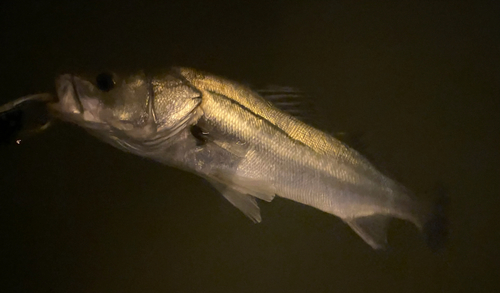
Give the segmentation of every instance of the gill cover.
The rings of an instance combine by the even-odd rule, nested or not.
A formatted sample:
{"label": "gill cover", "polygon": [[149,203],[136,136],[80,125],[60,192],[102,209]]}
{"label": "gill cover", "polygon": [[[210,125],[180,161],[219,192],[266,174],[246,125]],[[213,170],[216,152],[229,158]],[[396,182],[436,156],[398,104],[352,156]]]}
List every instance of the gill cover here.
{"label": "gill cover", "polygon": [[52,108],[61,119],[75,123],[116,146],[129,150],[133,149],[137,150],[149,145],[157,145],[174,135],[190,121],[197,107],[201,101],[201,94],[174,71],[165,74],[156,76],[148,76],[143,71],[133,75],[123,76],[116,74],[102,73],[93,78],[67,74],[61,76],[57,79],[56,84],[59,101]]}

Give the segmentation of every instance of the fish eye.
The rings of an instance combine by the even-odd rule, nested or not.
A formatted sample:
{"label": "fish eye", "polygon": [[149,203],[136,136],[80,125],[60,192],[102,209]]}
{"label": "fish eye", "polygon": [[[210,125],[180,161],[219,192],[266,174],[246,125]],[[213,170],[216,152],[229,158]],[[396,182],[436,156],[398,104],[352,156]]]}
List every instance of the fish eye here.
{"label": "fish eye", "polygon": [[96,78],[96,85],[98,89],[102,91],[107,92],[114,88],[115,84],[115,82],[113,78],[113,75],[109,73],[100,73]]}

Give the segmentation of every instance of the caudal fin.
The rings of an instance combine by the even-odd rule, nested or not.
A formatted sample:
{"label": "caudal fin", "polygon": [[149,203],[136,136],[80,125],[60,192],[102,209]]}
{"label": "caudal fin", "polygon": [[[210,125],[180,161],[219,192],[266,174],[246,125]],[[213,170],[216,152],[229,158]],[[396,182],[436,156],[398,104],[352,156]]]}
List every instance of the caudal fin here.
{"label": "caudal fin", "polygon": [[427,220],[424,224],[422,228],[424,235],[426,241],[431,250],[436,251],[443,249],[447,242],[449,233],[449,223],[447,217],[447,210],[449,203],[449,198],[445,190],[442,186],[438,186],[435,188],[435,192],[437,195],[435,200],[431,211],[427,218]]}
{"label": "caudal fin", "polygon": [[431,250],[436,252],[443,249],[448,240],[449,226],[446,210],[449,203],[449,199],[444,188],[440,186],[433,191],[435,200],[430,205],[419,202],[414,199],[402,201],[400,214],[376,214],[368,216],[353,218],[344,218],[343,220],[368,244],[375,249],[384,249],[387,245],[387,230],[389,222],[392,217],[404,219],[413,222],[423,233],[427,244]]}

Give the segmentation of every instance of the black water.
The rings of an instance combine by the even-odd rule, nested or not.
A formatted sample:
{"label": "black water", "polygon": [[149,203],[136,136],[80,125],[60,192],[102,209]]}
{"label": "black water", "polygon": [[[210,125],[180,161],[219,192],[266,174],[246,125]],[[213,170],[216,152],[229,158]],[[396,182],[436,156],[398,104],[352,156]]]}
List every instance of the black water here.
{"label": "black water", "polygon": [[310,94],[319,111],[318,119],[326,130],[360,134],[367,150],[387,171],[413,191],[424,192],[439,184],[447,190],[451,201],[449,216],[452,231],[445,251],[432,254],[417,231],[410,224],[394,221],[389,234],[390,250],[375,252],[342,222],[333,216],[281,199],[261,204],[263,223],[254,225],[199,178],[113,149],[74,126],[59,123],[43,134],[0,148],[0,292],[494,292],[499,290],[499,255],[498,208],[500,204],[499,156],[500,72],[500,4],[496,1],[397,1],[381,4],[377,1],[313,1],[302,4],[271,3],[240,6],[232,1],[222,4],[188,2],[132,1],[97,2],[81,1],[16,1],[2,5],[2,53],[0,58],[2,89],[0,104],[28,94],[52,90],[54,75],[69,70],[138,69],[154,70],[172,65],[192,66],[250,84],[274,84],[298,87]]}

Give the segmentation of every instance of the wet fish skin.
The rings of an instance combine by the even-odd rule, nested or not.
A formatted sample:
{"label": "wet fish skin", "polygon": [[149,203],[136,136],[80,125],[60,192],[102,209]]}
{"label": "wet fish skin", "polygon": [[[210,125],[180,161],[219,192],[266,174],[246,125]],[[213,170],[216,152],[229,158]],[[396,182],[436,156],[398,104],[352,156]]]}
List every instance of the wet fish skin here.
{"label": "wet fish skin", "polygon": [[172,68],[168,73],[152,76],[143,73],[122,77],[115,74],[111,75],[115,87],[109,90],[100,90],[93,80],[70,74],[60,76],[56,82],[59,102],[50,105],[54,115],[65,121],[75,123],[101,139],[123,150],[195,173],[207,179],[234,205],[255,222],[261,222],[261,215],[255,198],[271,201],[275,195],[308,205],[341,218],[349,225],[374,249],[383,248],[386,244],[386,230],[389,219],[393,217],[410,221],[422,230],[432,218],[432,205],[420,201],[401,185],[382,174],[357,152],[331,136],[306,124],[277,108],[254,91],[235,82],[189,68]]}

